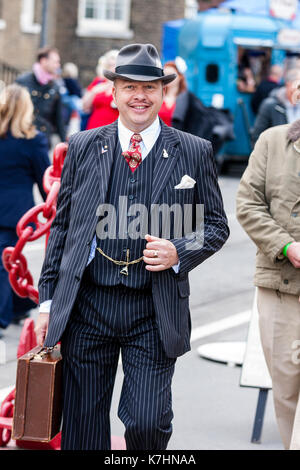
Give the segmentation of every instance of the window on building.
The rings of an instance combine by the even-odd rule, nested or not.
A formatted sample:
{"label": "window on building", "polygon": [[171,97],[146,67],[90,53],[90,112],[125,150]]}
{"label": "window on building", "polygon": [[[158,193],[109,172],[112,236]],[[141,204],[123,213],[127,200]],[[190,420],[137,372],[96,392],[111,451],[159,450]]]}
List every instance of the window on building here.
{"label": "window on building", "polygon": [[129,29],[131,0],[79,0],[78,17],[78,23],[77,34],[80,36],[95,36],[104,37],[129,38],[133,37],[133,32]]}
{"label": "window on building", "polygon": [[35,13],[36,9],[35,0],[22,0],[21,7],[20,26],[23,33],[39,34],[41,30],[41,25],[37,23],[35,23]]}
{"label": "window on building", "polygon": [[195,16],[196,16],[198,9],[198,1],[196,0],[186,0],[185,5],[185,17],[187,18],[191,18]]}
{"label": "window on building", "polygon": [[6,23],[4,19],[3,18],[3,0],[0,0],[0,30],[3,29],[5,29],[6,25]]}

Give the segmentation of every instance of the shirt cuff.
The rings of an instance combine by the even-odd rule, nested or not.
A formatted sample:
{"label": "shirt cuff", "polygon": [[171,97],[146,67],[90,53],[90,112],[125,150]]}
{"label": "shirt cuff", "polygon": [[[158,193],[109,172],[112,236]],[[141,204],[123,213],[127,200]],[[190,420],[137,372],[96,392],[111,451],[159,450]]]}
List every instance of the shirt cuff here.
{"label": "shirt cuff", "polygon": [[50,309],[52,301],[53,300],[49,300],[42,302],[39,307],[39,313],[50,313]]}
{"label": "shirt cuff", "polygon": [[180,265],[180,260],[179,263],[173,266],[172,267],[175,273],[178,274],[179,273]]}
{"label": "shirt cuff", "polygon": [[86,266],[88,266],[95,256],[95,254],[97,246],[97,242],[96,235],[94,235],[94,237],[92,241],[91,247],[87,264]]}

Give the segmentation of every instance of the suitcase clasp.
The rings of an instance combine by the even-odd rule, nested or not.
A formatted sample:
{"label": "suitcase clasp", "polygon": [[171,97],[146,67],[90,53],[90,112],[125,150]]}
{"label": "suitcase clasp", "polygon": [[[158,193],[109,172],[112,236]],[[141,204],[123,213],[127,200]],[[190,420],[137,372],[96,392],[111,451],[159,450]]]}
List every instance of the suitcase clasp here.
{"label": "suitcase clasp", "polygon": [[38,353],[33,356],[33,359],[41,360],[55,348],[53,347],[46,347],[48,348],[44,348]]}

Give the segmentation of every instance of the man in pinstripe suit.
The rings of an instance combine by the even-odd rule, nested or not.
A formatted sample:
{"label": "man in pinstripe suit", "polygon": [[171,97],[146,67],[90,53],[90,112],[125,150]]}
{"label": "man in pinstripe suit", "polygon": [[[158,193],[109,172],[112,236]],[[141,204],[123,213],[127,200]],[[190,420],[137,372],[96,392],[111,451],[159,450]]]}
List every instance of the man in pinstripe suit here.
{"label": "man in pinstripe suit", "polygon": [[[175,75],[165,76],[156,49],[151,45],[132,44],[120,50],[115,73],[106,71],[106,77],[114,82],[113,95],[120,114],[118,121],[108,126],[76,134],[71,137],[62,175],[56,217],[52,225],[45,258],[39,283],[40,313],[36,329],[39,343],[49,348],[61,340],[63,363],[63,418],[62,449],[110,449],[110,407],[119,354],[121,350],[124,378],[118,413],[126,428],[125,436],[127,449],[165,450],[172,431],[171,384],[176,358],[190,349],[189,272],[222,247],[229,235],[229,231],[220,192],[210,142],[168,127],[159,120],[157,115],[163,100],[164,86],[174,79]],[[158,222],[156,237],[150,215],[158,208],[174,206],[181,208],[190,207],[190,231],[179,236],[174,218],[169,226],[170,236],[164,236],[164,220]],[[196,205],[204,204],[204,229],[197,222]]]}

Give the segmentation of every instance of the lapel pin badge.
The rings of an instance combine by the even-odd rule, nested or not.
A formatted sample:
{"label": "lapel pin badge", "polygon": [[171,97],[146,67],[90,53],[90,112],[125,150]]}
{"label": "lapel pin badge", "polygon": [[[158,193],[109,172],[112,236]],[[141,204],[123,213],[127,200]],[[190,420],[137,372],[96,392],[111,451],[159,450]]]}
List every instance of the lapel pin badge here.
{"label": "lapel pin badge", "polygon": [[169,156],[167,151],[166,150],[165,148],[163,151],[163,158],[168,158]]}
{"label": "lapel pin badge", "polygon": [[104,146],[104,149],[102,146],[101,153],[103,154],[107,152],[108,150],[107,146]]}

